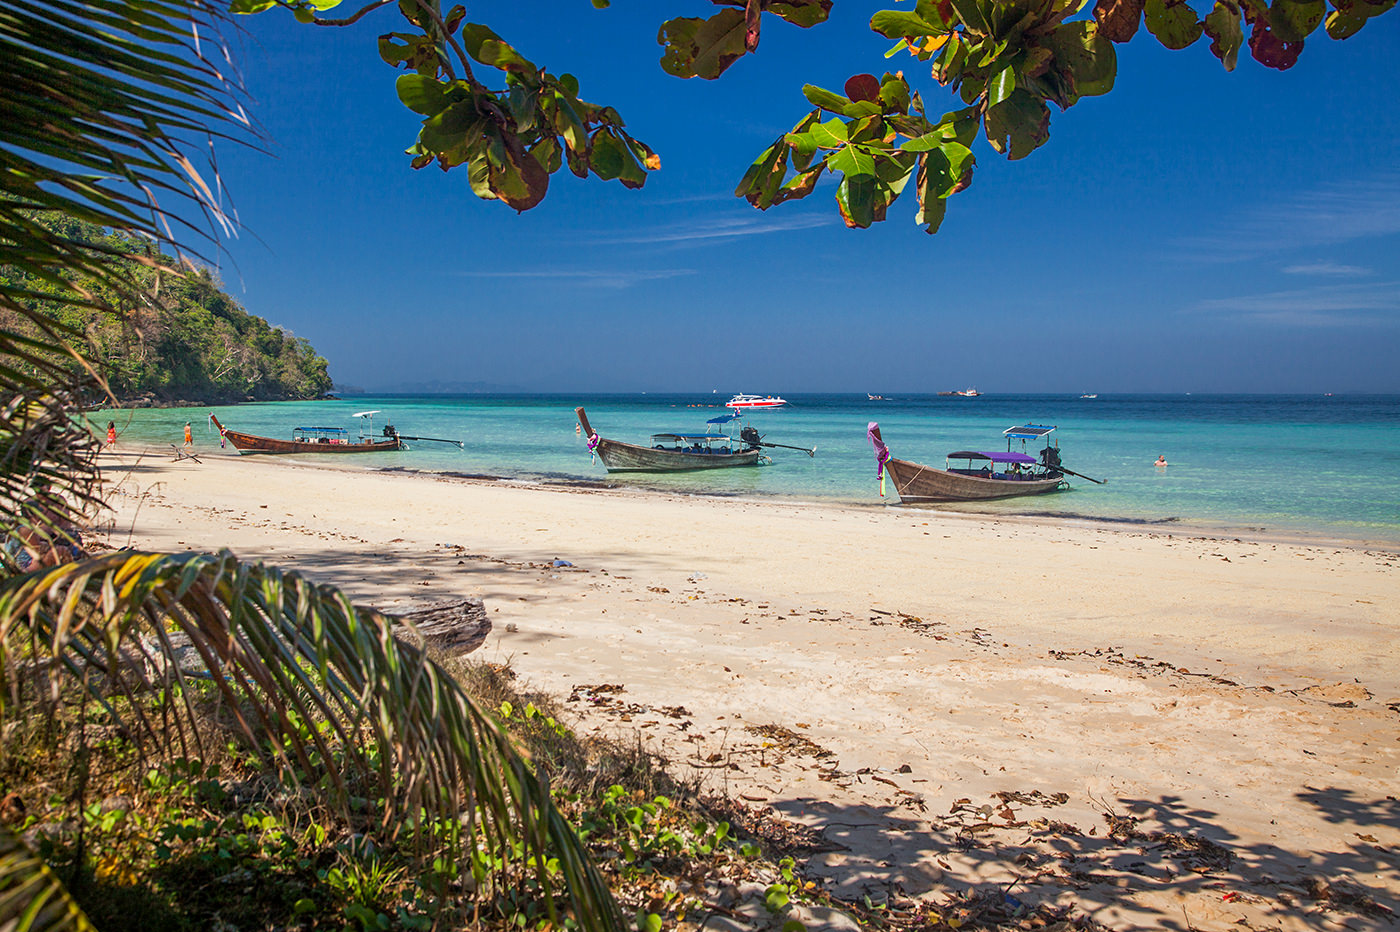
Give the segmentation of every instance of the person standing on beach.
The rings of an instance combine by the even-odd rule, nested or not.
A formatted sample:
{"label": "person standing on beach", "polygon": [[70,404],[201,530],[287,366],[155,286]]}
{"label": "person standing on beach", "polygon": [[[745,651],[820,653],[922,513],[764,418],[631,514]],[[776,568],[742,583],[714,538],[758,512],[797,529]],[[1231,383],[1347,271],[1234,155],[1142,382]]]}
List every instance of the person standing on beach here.
{"label": "person standing on beach", "polygon": [[192,427],[190,422],[186,422],[184,429],[184,445],[188,447],[193,445],[192,432]]}
{"label": "person standing on beach", "polygon": [[115,448],[116,438],[117,435],[114,421],[109,421],[106,437],[106,445],[110,448]]}

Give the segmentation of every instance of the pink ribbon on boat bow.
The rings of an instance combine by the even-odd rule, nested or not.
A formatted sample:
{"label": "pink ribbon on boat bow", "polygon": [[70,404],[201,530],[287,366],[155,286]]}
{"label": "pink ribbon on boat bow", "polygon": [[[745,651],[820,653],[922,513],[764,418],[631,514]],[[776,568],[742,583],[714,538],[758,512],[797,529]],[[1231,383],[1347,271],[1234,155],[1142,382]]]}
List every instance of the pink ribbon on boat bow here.
{"label": "pink ribbon on boat bow", "polygon": [[875,434],[878,429],[878,422],[869,422],[868,426],[867,435],[874,448],[877,464],[877,478],[883,479],[885,462],[892,458],[885,443]]}

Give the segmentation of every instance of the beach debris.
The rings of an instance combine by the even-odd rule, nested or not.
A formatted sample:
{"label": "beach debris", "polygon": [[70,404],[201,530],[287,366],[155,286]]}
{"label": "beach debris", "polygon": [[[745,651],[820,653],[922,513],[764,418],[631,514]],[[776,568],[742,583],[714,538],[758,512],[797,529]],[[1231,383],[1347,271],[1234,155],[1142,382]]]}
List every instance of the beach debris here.
{"label": "beach debris", "polygon": [[1052,807],[1062,805],[1068,802],[1069,798],[1067,793],[1061,792],[1046,794],[1038,790],[1033,790],[1029,792],[1015,791],[999,791],[991,795],[1008,805],[1014,802],[1026,806]]}
{"label": "beach debris", "polygon": [[695,572],[687,577],[687,581],[692,582],[696,582],[704,580],[708,578],[707,574],[700,572]]}
{"label": "beach debris", "polygon": [[805,756],[819,759],[833,757],[834,753],[789,729],[775,724],[745,726],[745,730],[768,740],[773,748],[796,756]]}
{"label": "beach debris", "polygon": [[574,567],[573,563],[559,558],[555,558],[551,565],[556,568],[570,567]]}

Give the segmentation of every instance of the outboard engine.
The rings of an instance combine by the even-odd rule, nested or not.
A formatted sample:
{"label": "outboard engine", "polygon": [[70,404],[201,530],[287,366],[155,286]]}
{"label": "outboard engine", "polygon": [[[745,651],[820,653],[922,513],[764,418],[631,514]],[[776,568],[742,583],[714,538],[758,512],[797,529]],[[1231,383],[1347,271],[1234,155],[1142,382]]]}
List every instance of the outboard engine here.
{"label": "outboard engine", "polygon": [[382,429],[382,436],[392,439],[397,436],[397,430],[390,424],[386,424]]}
{"label": "outboard engine", "polygon": [[760,435],[754,426],[746,426],[740,431],[739,440],[750,448],[756,449],[759,445]]}
{"label": "outboard engine", "polygon": [[1061,465],[1061,457],[1057,448],[1048,446],[1041,451],[1041,464],[1049,469],[1058,469]]}

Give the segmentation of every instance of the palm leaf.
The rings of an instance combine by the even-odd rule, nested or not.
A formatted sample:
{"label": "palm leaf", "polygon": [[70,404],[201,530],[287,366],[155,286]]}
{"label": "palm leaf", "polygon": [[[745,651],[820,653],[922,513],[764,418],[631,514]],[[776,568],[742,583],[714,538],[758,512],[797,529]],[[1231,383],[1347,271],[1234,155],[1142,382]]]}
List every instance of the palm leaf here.
{"label": "palm leaf", "polygon": [[533,875],[555,911],[546,859],[557,856],[580,928],[611,929],[620,921],[610,893],[574,831],[553,806],[547,786],[515,749],[508,735],[420,648],[395,637],[395,620],[369,609],[353,607],[339,591],[260,565],[245,565],[225,551],[217,555],[126,553],[55,567],[0,583],[0,715],[11,711],[16,696],[58,697],[66,683],[84,684],[126,729],[166,752],[183,756],[209,738],[199,730],[190,671],[173,662],[185,638],[244,733],[288,778],[327,783],[341,804],[368,785],[385,798],[382,829],[390,835],[419,827],[422,817],[464,820],[464,842]]}
{"label": "palm leaf", "polygon": [[[212,161],[213,138],[256,142],[257,133],[240,104],[242,94],[223,35],[230,30],[227,11],[204,0],[9,0],[0,7],[0,218],[0,296],[0,309],[29,324],[26,333],[10,322],[0,329],[0,495],[12,513],[41,486],[54,484],[79,509],[93,502],[96,446],[87,431],[68,417],[76,402],[106,392],[105,384],[83,356],[83,335],[60,326],[35,308],[38,301],[55,299],[104,310],[108,305],[92,290],[76,290],[71,282],[78,274],[122,297],[138,287],[121,273],[122,264],[104,261],[112,249],[69,236],[35,220],[39,213],[127,229],[156,241],[194,240],[213,245],[216,232],[234,228]],[[58,294],[35,292],[32,284],[46,285]]]}
{"label": "palm leaf", "polygon": [[17,932],[40,930],[47,932],[96,932],[94,927],[57,877],[9,828],[0,825],[0,927]]}

